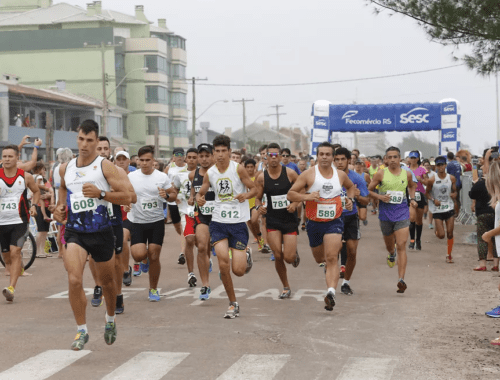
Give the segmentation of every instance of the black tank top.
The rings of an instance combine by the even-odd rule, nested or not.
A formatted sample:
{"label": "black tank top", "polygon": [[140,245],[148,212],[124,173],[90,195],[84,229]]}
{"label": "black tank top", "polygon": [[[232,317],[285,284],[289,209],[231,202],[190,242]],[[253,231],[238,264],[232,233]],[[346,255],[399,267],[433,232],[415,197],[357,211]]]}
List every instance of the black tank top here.
{"label": "black tank top", "polygon": [[[199,172],[200,171],[200,167],[198,167],[195,171],[194,178],[192,182],[192,186],[194,187],[195,193],[195,197],[201,188],[203,184],[204,178]],[[205,195],[205,200],[208,201],[214,201],[215,199],[215,193],[210,187],[209,190]],[[200,211],[197,204],[195,202],[195,212],[197,212],[203,215]]]}
{"label": "black tank top", "polygon": [[282,170],[280,176],[276,179],[271,178],[268,171],[264,171],[264,194],[266,194],[267,200],[267,210],[266,219],[268,224],[280,224],[280,225],[292,223],[297,224],[297,218],[296,213],[289,213],[286,208],[290,203],[290,202],[286,200],[286,196],[292,185],[292,184],[288,178],[286,166],[282,166]]}

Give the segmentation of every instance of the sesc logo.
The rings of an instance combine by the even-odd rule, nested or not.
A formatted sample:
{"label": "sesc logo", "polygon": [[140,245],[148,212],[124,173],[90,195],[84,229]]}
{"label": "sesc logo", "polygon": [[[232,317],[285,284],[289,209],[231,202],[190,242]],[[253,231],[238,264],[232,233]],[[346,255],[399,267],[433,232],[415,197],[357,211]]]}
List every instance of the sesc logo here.
{"label": "sesc logo", "polygon": [[417,107],[406,113],[400,115],[400,123],[403,124],[408,124],[408,123],[412,124],[416,123],[418,124],[425,123],[429,123],[428,116],[429,118],[429,114],[417,113],[419,114],[414,114],[414,112],[419,111],[428,111],[428,109]]}
{"label": "sesc logo", "polygon": [[326,120],[322,119],[318,119],[317,121],[316,119],[315,125],[318,126],[324,126],[326,127],[327,125]]}
{"label": "sesc logo", "polygon": [[454,139],[455,137],[455,132],[451,131],[444,133],[443,136],[444,139]]}
{"label": "sesc logo", "polygon": [[354,110],[349,110],[351,111],[347,111],[343,116],[342,119],[350,118],[358,114],[358,111]]}
{"label": "sesc logo", "polygon": [[445,112],[454,112],[455,110],[455,109],[454,105],[450,105],[446,106],[443,110]]}

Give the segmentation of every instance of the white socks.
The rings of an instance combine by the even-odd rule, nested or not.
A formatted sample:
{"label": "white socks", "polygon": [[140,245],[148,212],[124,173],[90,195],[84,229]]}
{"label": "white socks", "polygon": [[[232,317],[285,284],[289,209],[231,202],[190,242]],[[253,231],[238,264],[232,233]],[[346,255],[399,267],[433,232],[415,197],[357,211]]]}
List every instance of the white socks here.
{"label": "white socks", "polygon": [[331,288],[328,288],[327,292],[332,292],[334,296],[335,294],[335,290],[332,286]]}
{"label": "white socks", "polygon": [[112,317],[108,316],[107,311],[106,313],[106,322],[109,323],[114,323],[115,321],[115,315],[111,316]]}
{"label": "white socks", "polygon": [[85,324],[83,325],[77,325],[77,331],[85,331],[83,332],[88,333],[87,325]]}
{"label": "white socks", "polygon": [[347,284],[349,284],[349,280],[343,279],[343,281],[342,285]]}

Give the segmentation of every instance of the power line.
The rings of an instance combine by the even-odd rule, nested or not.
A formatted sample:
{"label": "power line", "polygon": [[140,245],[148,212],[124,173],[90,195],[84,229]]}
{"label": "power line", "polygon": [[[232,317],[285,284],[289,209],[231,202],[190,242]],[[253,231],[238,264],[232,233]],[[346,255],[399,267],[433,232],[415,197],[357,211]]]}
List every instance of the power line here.
{"label": "power line", "polygon": [[418,71],[396,74],[381,76],[370,77],[351,79],[346,79],[329,81],[315,82],[298,83],[278,84],[225,84],[209,83],[199,84],[199,86],[210,86],[233,87],[281,87],[294,86],[317,85],[326,84],[341,83],[379,79],[383,79],[388,78],[404,76],[418,74],[436,71],[463,66],[466,64],[458,64],[460,65],[455,65],[437,68]]}

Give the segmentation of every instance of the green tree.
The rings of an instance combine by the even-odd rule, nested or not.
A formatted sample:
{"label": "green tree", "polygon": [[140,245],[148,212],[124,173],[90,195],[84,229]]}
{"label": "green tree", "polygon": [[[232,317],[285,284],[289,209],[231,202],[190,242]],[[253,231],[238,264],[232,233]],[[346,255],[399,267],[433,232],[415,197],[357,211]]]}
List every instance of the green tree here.
{"label": "green tree", "polygon": [[[389,11],[391,15],[398,13],[415,19],[433,41],[446,45],[455,46],[454,59],[464,61],[467,66],[482,75],[488,75],[500,70],[500,2],[496,0],[364,0],[374,5],[374,9],[377,14],[383,11]],[[461,57],[455,57],[459,47],[467,46],[471,48],[470,54],[465,54]]]}

